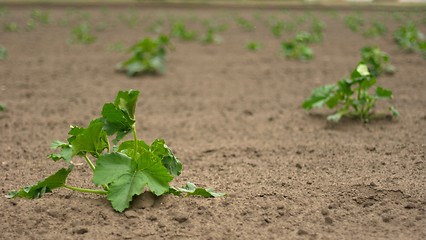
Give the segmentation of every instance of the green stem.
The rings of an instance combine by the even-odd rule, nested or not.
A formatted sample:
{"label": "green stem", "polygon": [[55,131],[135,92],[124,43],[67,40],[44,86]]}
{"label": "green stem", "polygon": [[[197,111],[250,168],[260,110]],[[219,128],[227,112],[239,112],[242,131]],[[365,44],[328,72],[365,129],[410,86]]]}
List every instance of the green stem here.
{"label": "green stem", "polygon": [[137,125],[133,124],[132,131],[133,131],[134,141],[134,151],[136,154],[137,150],[137,137],[136,130],[136,126]]}
{"label": "green stem", "polygon": [[71,190],[80,192],[89,193],[100,194],[105,195],[109,192],[102,190],[98,190],[90,189],[80,188],[67,185],[62,186],[64,187]]}
{"label": "green stem", "polygon": [[95,170],[95,166],[94,165],[89,158],[88,159],[87,152],[84,156],[85,159],[87,163],[88,163],[92,170],[93,172]]}

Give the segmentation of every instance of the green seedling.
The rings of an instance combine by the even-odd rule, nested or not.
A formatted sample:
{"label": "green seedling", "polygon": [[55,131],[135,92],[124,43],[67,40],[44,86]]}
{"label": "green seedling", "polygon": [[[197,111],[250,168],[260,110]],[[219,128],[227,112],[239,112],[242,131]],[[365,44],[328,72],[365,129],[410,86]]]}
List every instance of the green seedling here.
{"label": "green seedling", "polygon": [[96,31],[101,32],[105,31],[108,27],[108,24],[104,22],[100,22],[96,24],[95,29]]}
{"label": "green seedling", "polygon": [[424,53],[426,51],[425,44],[426,46],[424,34],[420,32],[414,23],[409,23],[407,24],[402,26],[397,29],[393,34],[394,39],[400,47],[401,48],[406,51],[411,52],[420,52]]}
{"label": "green seedling", "polygon": [[187,41],[195,40],[197,36],[197,32],[188,30],[183,22],[176,22],[172,27],[170,36],[171,35],[172,37],[176,37],[182,40]]}
{"label": "green seedling", "polygon": [[27,30],[25,31],[30,31],[34,30],[37,25],[37,24],[33,19],[28,19],[30,20],[27,20],[25,29]]}
{"label": "green seedling", "polygon": [[0,112],[4,112],[6,109],[5,105],[4,105],[0,103]]}
{"label": "green seedling", "polygon": [[293,41],[283,42],[281,45],[283,52],[286,57],[290,59],[294,59],[304,61],[310,60],[314,57],[313,52],[311,48],[305,43],[292,40]]}
{"label": "green seedling", "polygon": [[369,37],[377,37],[382,36],[387,33],[388,30],[386,26],[377,21],[375,21],[370,28],[368,28],[363,32],[364,36]]}
{"label": "green seedling", "polygon": [[246,19],[241,17],[237,17],[235,20],[238,25],[245,31],[253,31],[255,29],[255,25],[253,23]]}
{"label": "green seedling", "polygon": [[0,60],[6,60],[8,56],[8,52],[6,48],[4,46],[0,45]]}
{"label": "green seedling", "polygon": [[201,40],[203,43],[210,44],[220,44],[222,42],[222,38],[216,33],[218,32],[215,28],[211,27],[210,26],[207,30],[207,32],[202,36]]}
{"label": "green seedling", "polygon": [[263,48],[263,44],[259,42],[248,42],[246,45],[246,49],[248,49],[250,51],[254,52],[259,50]]}
{"label": "green seedling", "polygon": [[319,40],[317,36],[308,32],[301,32],[297,33],[294,39],[296,42],[308,44],[316,42],[320,41]]}
{"label": "green seedling", "polygon": [[7,32],[17,32],[19,29],[19,27],[17,23],[13,22],[9,23],[5,23],[3,27],[4,31]]}
{"label": "green seedling", "polygon": [[119,42],[117,43],[112,44],[107,47],[107,51],[112,52],[118,52],[122,53],[126,52],[127,48],[124,44],[125,43]]}
{"label": "green seedling", "polygon": [[[349,78],[344,78],[336,84],[327,85],[319,87],[313,90],[312,94],[302,105],[303,109],[310,110],[313,108],[321,108],[325,105],[331,109],[336,109],[335,113],[326,117],[330,121],[338,122],[343,116],[349,116],[358,118],[367,123],[372,118],[372,111],[375,107],[376,101],[381,99],[386,100],[392,99],[392,91],[379,86],[377,86],[373,94],[369,93],[370,88],[376,85],[377,79],[371,75],[366,64],[364,62],[360,62]],[[399,115],[396,109],[391,105],[389,109],[394,117]]]}
{"label": "green seedling", "polygon": [[8,10],[4,7],[0,7],[0,17],[3,17],[7,15],[8,14]]}
{"label": "green seedling", "polygon": [[364,25],[364,19],[358,14],[352,14],[354,15],[349,15],[344,18],[345,24],[351,31],[355,32],[359,32]]}
{"label": "green seedling", "polygon": [[148,31],[154,33],[161,33],[163,31],[164,25],[164,21],[162,20],[156,20],[154,23],[149,26]]}
{"label": "green seedling", "polygon": [[127,60],[118,64],[117,69],[121,71],[126,71],[129,76],[134,76],[141,73],[153,74],[165,72],[166,48],[170,44],[168,36],[161,35],[156,39],[146,38],[141,40],[130,48],[130,51],[132,56]]}
{"label": "green seedling", "polygon": [[379,48],[375,47],[370,47],[368,46],[361,49],[361,56],[362,60],[367,66],[370,73],[372,77],[377,77],[381,74],[384,73],[388,74],[392,74],[396,71],[394,66],[390,64],[390,59],[388,54],[380,50]]}
{"label": "green seedling", "polygon": [[323,38],[323,32],[325,28],[325,23],[317,19],[314,19],[312,22],[311,32],[313,42],[321,42]]}
{"label": "green seedling", "polygon": [[43,24],[49,24],[50,20],[49,19],[49,13],[41,10],[39,9],[33,9],[31,12],[31,19],[32,19]]}
{"label": "green seedling", "polygon": [[136,27],[139,21],[139,17],[137,11],[133,11],[135,10],[131,11],[130,11],[126,14],[120,14],[119,16],[119,20],[124,23],[128,26],[132,28]]}
{"label": "green seedling", "polygon": [[271,24],[270,28],[272,33],[275,37],[280,38],[282,35],[285,29],[285,25],[284,22],[280,21],[276,21],[272,23]]}
{"label": "green seedling", "polygon": [[71,40],[70,38],[71,43],[75,43],[90,44],[96,41],[96,36],[92,35],[90,29],[89,25],[87,23],[83,23],[79,25],[72,29],[71,34]]}
{"label": "green seedling", "polygon": [[[216,193],[211,190],[198,187],[191,182],[180,188],[170,186],[170,182],[182,173],[182,164],[175,156],[164,140],[158,139],[149,144],[137,138],[135,111],[139,90],[119,91],[114,102],[104,104],[102,111],[102,117],[91,121],[87,128],[72,126],[69,132],[69,137],[66,142],[56,141],[52,142],[52,147],[61,151],[48,157],[55,161],[63,161],[69,167],[60,169],[56,173],[33,185],[22,188],[16,191],[9,191],[7,198],[21,198],[34,199],[43,197],[46,193],[50,193],[59,188],[64,188],[80,192],[104,195],[110,201],[112,206],[116,211],[121,212],[128,208],[134,196],[141,195],[144,191],[149,191],[158,196],[169,194],[189,196],[214,197],[224,196],[224,193]],[[90,189],[72,186],[67,184],[67,179],[76,168],[74,162],[76,158],[83,158],[93,174],[92,181],[98,188]],[[129,133],[133,135],[133,140],[120,141]],[[112,142],[115,146],[111,146],[110,138],[115,137]],[[92,159],[96,159],[95,165]]]}

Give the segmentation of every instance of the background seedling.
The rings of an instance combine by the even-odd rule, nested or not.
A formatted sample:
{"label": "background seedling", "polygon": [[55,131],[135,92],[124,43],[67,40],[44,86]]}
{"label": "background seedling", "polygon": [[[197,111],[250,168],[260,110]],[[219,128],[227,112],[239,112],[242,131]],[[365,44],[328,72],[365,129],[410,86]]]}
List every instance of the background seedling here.
{"label": "background seedling", "polygon": [[45,24],[49,24],[50,20],[49,13],[45,11],[43,11],[39,9],[33,9],[31,12],[31,19],[32,19],[40,23]]}
{"label": "background seedling", "polygon": [[[16,191],[9,191],[7,198],[26,198],[31,199],[40,198],[58,188],[66,188],[70,190],[101,195],[105,195],[115,210],[121,212],[128,208],[134,196],[139,195],[148,190],[157,196],[167,194],[209,197],[217,197],[226,195],[222,193],[216,193],[211,190],[198,187],[191,182],[180,188],[169,186],[172,180],[181,174],[182,168],[181,162],[176,158],[171,150],[162,139],[155,140],[149,145],[137,138],[135,109],[139,94],[139,90],[119,91],[114,102],[104,104],[102,111],[102,117],[91,121],[86,129],[72,125],[67,142],[54,141],[51,147],[60,149],[60,153],[48,156],[54,161],[63,161],[70,166],[61,169],[52,175],[33,185],[22,188]],[[67,185],[67,179],[74,168],[73,159],[83,157],[93,174],[92,181],[99,189],[89,189]],[[133,133],[133,140],[119,142],[129,133]],[[109,137],[116,137],[111,141],[115,146],[110,145]],[[96,158],[96,165],[92,162],[91,158]]]}
{"label": "background seedling", "polygon": [[179,21],[179,22],[174,23],[171,30],[171,34],[169,34],[173,37],[176,37],[182,40],[186,41],[195,40],[197,36],[197,33],[194,31],[188,31],[184,23]]}
{"label": "background seedling", "polygon": [[[320,108],[325,105],[331,109],[336,109],[335,113],[327,117],[328,120],[336,122],[340,120],[344,116],[351,116],[359,118],[364,122],[368,122],[372,116],[372,110],[374,109],[376,101],[381,99],[386,100],[392,99],[392,91],[379,86],[376,86],[375,93],[371,94],[369,93],[369,89],[375,85],[377,81],[375,77],[371,75],[366,64],[364,62],[360,62],[349,78],[344,78],[336,84],[322,86],[314,89],[311,95],[302,105],[303,109],[310,110],[313,108]],[[392,105],[389,109],[394,117],[399,115],[396,109]]]}
{"label": "background seedling", "polygon": [[117,69],[122,71],[126,71],[129,76],[134,76],[141,73],[165,73],[166,47],[170,44],[168,36],[162,35],[155,39],[146,38],[133,45],[130,49],[132,56],[127,60],[118,64]]}
{"label": "background seedling", "polygon": [[253,23],[246,19],[242,17],[237,17],[235,20],[236,23],[245,31],[253,31],[255,29],[255,25]]}
{"label": "background seedling", "polygon": [[96,41],[96,37],[95,36],[91,34],[89,25],[86,23],[82,23],[71,30],[71,37],[70,41],[71,43],[75,43],[90,44]]}
{"label": "background seedling", "polygon": [[202,36],[201,40],[203,43],[210,44],[218,44],[222,42],[222,37],[217,34],[218,30],[213,27],[209,27],[207,30],[207,32]]}
{"label": "background seedling", "polygon": [[364,25],[364,19],[360,16],[362,15],[356,14],[351,14],[353,15],[349,15],[344,18],[345,24],[348,28],[354,32],[359,32]]}
{"label": "background seedling", "polygon": [[248,42],[246,45],[246,49],[247,49],[254,52],[260,50],[262,47],[263,49],[263,44],[259,42]]}
{"label": "background seedling", "polygon": [[112,52],[124,52],[128,49],[127,48],[124,44],[125,43],[120,42],[112,44],[107,47],[107,51]]}
{"label": "background seedling", "polygon": [[4,46],[0,45],[0,60],[6,60],[8,56],[8,52],[6,48]]}
{"label": "background seedling", "polygon": [[381,23],[377,21],[374,21],[371,27],[364,30],[364,36],[369,37],[377,37],[382,36],[388,32],[387,27]]}
{"label": "background seedling", "polygon": [[291,40],[293,41],[282,42],[281,47],[285,56],[290,59],[303,60],[301,61],[311,60],[313,57],[313,52],[312,50],[307,44],[303,42],[299,42],[295,40]]}
{"label": "background seedling", "polygon": [[419,31],[417,27],[414,23],[411,22],[398,28],[393,34],[393,36],[398,45],[404,50],[410,52],[419,52],[425,54],[426,50],[426,43],[424,35]]}
{"label": "background seedling", "polygon": [[4,105],[0,103],[0,112],[2,112],[6,110],[6,109],[5,105]]}
{"label": "background seedling", "polygon": [[33,19],[28,19],[30,20],[27,20],[25,29],[27,30],[25,31],[30,31],[34,30],[37,25],[37,24]]}
{"label": "background seedling", "polygon": [[5,23],[3,27],[4,31],[7,32],[17,32],[19,29],[19,27],[17,23],[13,22],[9,23]]}

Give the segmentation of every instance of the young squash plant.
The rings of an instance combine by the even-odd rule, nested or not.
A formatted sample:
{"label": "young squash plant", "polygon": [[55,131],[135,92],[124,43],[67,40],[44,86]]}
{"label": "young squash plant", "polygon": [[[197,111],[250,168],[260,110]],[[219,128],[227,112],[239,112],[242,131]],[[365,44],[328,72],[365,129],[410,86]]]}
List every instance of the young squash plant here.
{"label": "young squash plant", "polygon": [[[327,85],[319,87],[313,90],[312,94],[303,102],[302,107],[307,110],[310,110],[314,108],[321,108],[325,105],[331,109],[336,109],[335,113],[327,117],[328,120],[337,122],[344,116],[350,116],[359,118],[364,122],[368,122],[372,116],[372,111],[374,108],[377,100],[390,100],[393,96],[391,90],[378,86],[376,88],[373,94],[369,93],[370,88],[376,85],[377,80],[376,77],[371,74],[367,65],[365,62],[361,61],[356,68],[348,78],[344,78],[336,84]],[[392,105],[389,108],[393,116],[397,117],[399,115],[396,109]]]}
{"label": "young squash plant", "polygon": [[[135,90],[119,91],[114,102],[104,104],[102,111],[102,117],[91,121],[87,128],[71,126],[67,142],[56,141],[52,142],[52,148],[58,148],[60,152],[48,156],[54,161],[65,161],[70,167],[62,168],[52,175],[33,185],[9,192],[7,198],[22,198],[33,199],[38,198],[59,188],[64,188],[80,192],[105,195],[115,210],[121,212],[128,208],[134,196],[142,194],[147,188],[158,197],[165,194],[184,195],[193,195],[205,197],[220,197],[226,194],[214,192],[210,189],[201,188],[190,182],[180,188],[170,186],[170,182],[182,173],[182,164],[174,155],[163,139],[158,139],[149,144],[137,138],[135,110],[139,92]],[[88,189],[67,185],[67,179],[74,168],[73,159],[77,157],[83,157],[93,173],[92,182],[100,188],[94,189]],[[134,139],[122,142],[120,141],[131,132]],[[115,146],[111,146],[109,138],[113,137],[112,142]],[[96,162],[91,162],[94,157]]]}
{"label": "young squash plant", "polygon": [[294,59],[304,61],[310,60],[312,59],[314,55],[312,49],[303,41],[297,40],[299,39],[295,39],[290,41],[284,42],[281,45],[281,47],[285,56],[290,59]]}
{"label": "young squash plant", "polygon": [[132,56],[127,60],[122,62],[117,65],[117,70],[126,71],[129,76],[134,76],[138,74],[143,73],[153,74],[160,73],[160,74],[165,72],[166,49],[170,42],[168,37],[164,35],[160,35],[157,39],[152,39],[148,37],[141,40],[130,48]]}

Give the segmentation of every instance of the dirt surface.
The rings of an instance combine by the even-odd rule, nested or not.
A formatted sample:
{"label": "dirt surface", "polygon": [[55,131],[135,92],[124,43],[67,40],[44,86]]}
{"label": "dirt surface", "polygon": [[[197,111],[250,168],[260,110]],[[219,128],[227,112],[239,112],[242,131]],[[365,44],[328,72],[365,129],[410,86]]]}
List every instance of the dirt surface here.
{"label": "dirt surface", "polygon": [[[138,26],[132,28],[116,19],[121,14],[127,14],[127,10],[99,10],[81,9],[92,14],[92,23],[106,22],[109,28],[95,33],[98,39],[93,45],[73,45],[67,43],[70,30],[79,20],[75,20],[65,27],[58,24],[67,14],[67,9],[50,9],[52,23],[47,26],[40,25],[34,31],[0,32],[0,43],[9,49],[9,60],[0,62],[0,102],[7,106],[7,111],[0,113],[0,174],[2,195],[13,189],[36,182],[64,165],[45,158],[51,151],[49,147],[52,139],[66,140],[70,124],[86,126],[91,118],[99,117],[102,104],[113,100],[117,91],[123,89],[139,89],[142,94],[137,108],[138,134],[148,142],[160,137],[165,139],[183,163],[184,171],[172,184],[179,186],[188,181],[230,194],[224,198],[209,199],[169,196],[154,198],[148,194],[139,197],[125,213],[115,213],[105,198],[61,189],[40,199],[28,200],[0,198],[0,239],[400,239],[426,239],[426,111],[426,61],[419,54],[407,54],[398,49],[389,32],[384,38],[367,39],[343,26],[343,17],[347,12],[310,12],[327,23],[324,41],[312,46],[316,56],[310,63],[286,60],[279,52],[280,41],[293,36],[295,32],[286,34],[282,39],[275,39],[264,22],[271,14],[288,21],[303,15],[304,11],[259,10],[157,9],[140,9]],[[397,71],[393,76],[380,76],[381,85],[394,90],[394,104],[402,115],[399,119],[379,118],[365,125],[357,120],[343,119],[338,125],[325,121],[326,109],[309,114],[299,107],[315,86],[335,82],[349,73],[360,59],[360,47],[372,43],[389,53]],[[167,74],[161,76],[144,76],[130,79],[114,70],[115,64],[127,57],[124,53],[110,52],[107,47],[120,41],[129,46],[144,36],[153,35],[146,30],[155,19],[187,16],[190,28],[203,30],[200,19],[212,18],[229,23],[229,29],[222,34],[223,43],[219,45],[204,45],[198,42],[174,42],[175,50],[169,53]],[[68,184],[83,187],[91,187],[91,174],[86,165],[76,165]],[[1,23],[15,21],[23,27],[31,9],[9,8],[9,14],[0,19]],[[399,23],[388,12],[363,12],[367,19],[379,19],[393,31]],[[253,19],[257,26],[253,32],[244,32],[230,17],[238,15]],[[263,42],[265,48],[253,54],[243,47],[250,40]],[[416,19],[424,13],[411,13]],[[379,111],[386,110],[379,104]]]}

